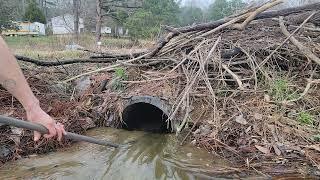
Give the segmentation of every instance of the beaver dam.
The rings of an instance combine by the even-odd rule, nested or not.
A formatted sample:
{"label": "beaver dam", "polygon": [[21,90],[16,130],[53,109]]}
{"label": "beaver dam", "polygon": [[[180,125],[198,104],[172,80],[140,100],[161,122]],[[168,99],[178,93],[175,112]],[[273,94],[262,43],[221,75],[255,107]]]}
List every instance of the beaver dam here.
{"label": "beaver dam", "polygon": [[[30,83],[45,109],[54,117],[65,124],[67,131],[82,133],[91,128],[104,126],[132,130],[140,130],[161,133],[173,132],[180,145],[190,144],[203,149],[225,160],[236,171],[243,171],[268,176],[288,174],[307,174],[320,177],[320,123],[319,118],[320,93],[319,89],[320,75],[319,69],[320,61],[320,3],[294,8],[272,11],[268,10],[281,3],[281,0],[275,0],[258,7],[251,8],[245,11],[218,21],[179,28],[165,27],[166,32],[150,51],[127,54],[109,54],[90,51],[91,57],[87,59],[55,60],[36,60],[26,57],[18,56]],[[46,153],[71,144],[68,140],[61,144],[51,141],[43,140],[35,145],[30,132],[8,127],[1,127],[1,157],[3,162],[36,153]],[[24,113],[20,105],[5,91],[1,89],[1,113],[15,117],[24,118]]]}

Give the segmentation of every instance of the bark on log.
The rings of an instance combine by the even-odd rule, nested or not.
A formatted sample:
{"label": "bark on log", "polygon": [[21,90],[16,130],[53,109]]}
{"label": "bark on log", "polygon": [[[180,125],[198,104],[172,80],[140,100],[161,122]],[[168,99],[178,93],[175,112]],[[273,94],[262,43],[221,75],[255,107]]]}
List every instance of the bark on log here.
{"label": "bark on log", "polygon": [[27,62],[32,63],[39,66],[47,66],[45,67],[56,66],[65,65],[77,63],[109,63],[114,62],[120,59],[116,58],[112,58],[98,59],[73,59],[60,61],[54,60],[48,61],[36,60],[28,57],[20,56],[17,55],[15,56],[17,60]]}
{"label": "bark on log", "polygon": [[[291,14],[299,13],[307,11],[319,10],[320,8],[320,2],[318,3],[316,3],[298,7],[283,9],[281,10],[264,12],[256,16],[254,20],[270,18],[272,18],[280,16],[287,16]],[[222,19],[220,20],[207,23],[200,24],[192,26],[188,26],[179,28],[172,28],[166,27],[166,29],[173,33],[175,33],[177,35],[179,33],[184,33],[192,31],[198,31],[208,29],[212,29],[225,23],[231,20],[230,18],[225,18],[227,19]]]}
{"label": "bark on log", "polygon": [[[189,26],[178,28],[165,27],[167,28],[165,29],[171,32],[161,41],[157,44],[157,45],[151,52],[150,56],[154,56],[155,55],[173,38],[181,33],[185,33],[195,31],[200,31],[213,29],[233,19],[234,18],[227,18],[207,23],[200,24],[192,26]],[[319,3],[315,3],[303,6],[291,8],[283,9],[281,10],[264,12],[258,15],[254,18],[254,20],[270,18],[272,18],[280,16],[287,16],[291,14],[299,13],[304,12],[316,10],[320,10],[320,1]]]}
{"label": "bark on log", "polygon": [[146,52],[139,52],[139,53],[123,54],[116,55],[110,54],[103,54],[94,56],[90,56],[90,59],[108,58],[113,58],[124,59],[128,59],[138,57],[142,55],[148,53]]}

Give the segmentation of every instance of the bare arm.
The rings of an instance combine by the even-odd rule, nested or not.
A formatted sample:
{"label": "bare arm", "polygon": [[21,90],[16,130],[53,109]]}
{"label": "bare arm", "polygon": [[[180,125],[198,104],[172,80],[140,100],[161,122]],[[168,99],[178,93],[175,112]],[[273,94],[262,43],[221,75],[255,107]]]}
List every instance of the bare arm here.
{"label": "bare arm", "polygon": [[[28,120],[34,122],[39,123],[47,127],[50,133],[44,137],[50,138],[54,136],[58,135],[58,140],[61,140],[62,134],[65,133],[63,125],[55,122],[51,117],[40,108],[39,102],[33,93],[26,80],[15,58],[5,43],[0,35],[0,81],[1,85],[5,88],[15,97],[16,97],[23,106],[26,111]],[[41,133],[35,132],[34,140],[37,141],[41,137]]]}

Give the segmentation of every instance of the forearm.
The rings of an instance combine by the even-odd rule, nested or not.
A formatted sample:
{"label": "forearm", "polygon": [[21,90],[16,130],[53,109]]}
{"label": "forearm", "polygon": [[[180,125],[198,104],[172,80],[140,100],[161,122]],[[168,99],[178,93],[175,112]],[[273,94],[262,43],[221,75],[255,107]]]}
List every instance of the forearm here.
{"label": "forearm", "polygon": [[0,36],[0,82],[2,86],[6,89],[15,97],[16,97],[26,110],[27,111],[33,110],[31,109],[39,106],[39,102],[33,93],[26,80],[15,58],[7,46],[2,38]]}

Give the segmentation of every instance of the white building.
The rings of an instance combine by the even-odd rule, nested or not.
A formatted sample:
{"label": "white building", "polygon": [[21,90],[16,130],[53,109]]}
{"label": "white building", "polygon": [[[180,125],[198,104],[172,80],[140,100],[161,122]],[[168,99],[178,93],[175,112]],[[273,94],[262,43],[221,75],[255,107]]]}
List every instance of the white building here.
{"label": "white building", "polygon": [[[64,14],[66,15],[59,16],[52,18],[51,17],[51,21],[52,31],[54,35],[65,34],[70,34],[74,32],[74,16],[70,14]],[[84,28],[84,23],[83,18],[79,18],[79,33],[83,32]]]}
{"label": "white building", "polygon": [[108,27],[106,26],[101,28],[101,33],[104,34],[111,34],[112,32],[111,27]]}

